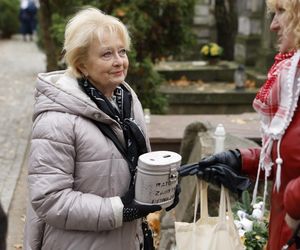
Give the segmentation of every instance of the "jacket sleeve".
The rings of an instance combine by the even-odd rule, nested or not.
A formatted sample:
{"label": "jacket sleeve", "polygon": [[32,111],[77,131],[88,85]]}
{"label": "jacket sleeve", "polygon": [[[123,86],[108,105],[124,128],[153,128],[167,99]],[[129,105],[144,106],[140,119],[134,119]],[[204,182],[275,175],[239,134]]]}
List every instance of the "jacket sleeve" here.
{"label": "jacket sleeve", "polygon": [[239,149],[240,153],[241,153],[242,163],[242,172],[250,176],[255,178],[258,170],[259,159],[260,155],[260,148],[249,148],[245,149]]}
{"label": "jacket sleeve", "polygon": [[285,190],[284,195],[284,205],[287,212],[289,216],[296,220],[300,220],[300,206],[299,208],[300,200],[300,177],[297,177],[289,182]]}
{"label": "jacket sleeve", "polygon": [[103,198],[91,193],[84,193],[73,190],[74,175],[76,151],[74,147],[76,138],[75,139],[74,126],[76,117],[65,113],[55,112],[49,112],[41,115],[35,123],[32,134],[31,148],[29,158],[29,167],[28,178],[29,194],[32,207],[38,216],[48,224],[54,227],[70,230],[98,231],[114,229],[122,225],[122,213],[123,205],[119,197]]}

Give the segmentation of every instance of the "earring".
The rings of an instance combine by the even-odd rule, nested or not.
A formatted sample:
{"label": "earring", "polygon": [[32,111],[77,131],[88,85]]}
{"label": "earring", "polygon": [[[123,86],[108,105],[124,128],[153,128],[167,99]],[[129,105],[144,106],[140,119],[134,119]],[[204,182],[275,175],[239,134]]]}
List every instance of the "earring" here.
{"label": "earring", "polygon": [[88,75],[84,75],[83,78],[83,85],[86,87],[88,87]]}

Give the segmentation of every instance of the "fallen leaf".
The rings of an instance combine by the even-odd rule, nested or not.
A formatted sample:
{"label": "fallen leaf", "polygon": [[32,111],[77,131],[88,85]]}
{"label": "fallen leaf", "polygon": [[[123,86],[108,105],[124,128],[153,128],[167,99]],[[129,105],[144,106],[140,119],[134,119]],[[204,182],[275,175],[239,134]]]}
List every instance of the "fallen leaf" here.
{"label": "fallen leaf", "polygon": [[245,85],[246,88],[251,88],[249,89],[254,88],[256,87],[256,82],[253,80],[246,80]]}
{"label": "fallen leaf", "polygon": [[21,221],[25,222],[26,218],[26,215],[22,215],[21,217]]}
{"label": "fallen leaf", "polygon": [[237,118],[238,119],[232,119],[231,122],[239,124],[246,124],[245,120]]}
{"label": "fallen leaf", "polygon": [[23,249],[22,244],[14,244],[14,248],[17,249],[22,249],[22,247]]}

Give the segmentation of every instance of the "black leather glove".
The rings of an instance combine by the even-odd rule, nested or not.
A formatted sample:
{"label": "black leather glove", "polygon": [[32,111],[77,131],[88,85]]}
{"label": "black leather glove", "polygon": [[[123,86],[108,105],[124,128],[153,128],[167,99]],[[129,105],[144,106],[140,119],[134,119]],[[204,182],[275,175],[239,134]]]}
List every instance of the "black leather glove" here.
{"label": "black leather glove", "polygon": [[176,206],[179,202],[179,195],[181,191],[181,188],[179,184],[177,184],[175,190],[174,199],[173,203],[168,207],[164,209],[167,211],[170,211],[172,209],[176,207]]}
{"label": "black leather glove", "polygon": [[246,177],[240,176],[240,172],[242,163],[241,158],[240,152],[237,150],[229,150],[211,156],[203,159],[198,163],[191,164],[185,165],[180,167],[179,172],[179,176],[196,175],[206,181],[220,186],[221,184],[233,192],[240,193],[245,190],[251,185],[250,180]]}
{"label": "black leather glove", "polygon": [[199,174],[202,175],[203,170],[208,167],[211,167],[221,165],[219,164],[225,165],[237,174],[241,173],[240,172],[241,166],[242,165],[240,152],[236,149],[237,150],[230,150],[215,154],[211,156],[204,158],[198,163],[188,164],[180,167],[179,171],[178,171],[180,176],[183,176]]}
{"label": "black leather glove", "polygon": [[122,197],[121,196],[121,200],[124,206],[123,211],[123,222],[127,222],[135,220],[146,216],[150,213],[161,210],[161,206],[157,205],[145,205],[139,204],[134,201],[134,186],[132,186],[126,194]]}

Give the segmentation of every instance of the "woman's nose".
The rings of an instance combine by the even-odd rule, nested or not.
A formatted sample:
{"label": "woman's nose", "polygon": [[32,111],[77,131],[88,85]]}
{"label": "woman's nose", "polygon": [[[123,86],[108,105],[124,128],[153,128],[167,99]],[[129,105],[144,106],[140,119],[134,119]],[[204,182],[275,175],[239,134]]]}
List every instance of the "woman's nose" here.
{"label": "woman's nose", "polygon": [[272,20],[272,21],[270,25],[270,30],[275,32],[279,30],[280,28],[276,15],[275,15]]}
{"label": "woman's nose", "polygon": [[122,57],[117,53],[114,55],[113,62],[114,65],[118,65],[122,64]]}

